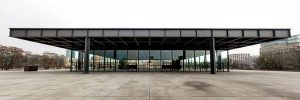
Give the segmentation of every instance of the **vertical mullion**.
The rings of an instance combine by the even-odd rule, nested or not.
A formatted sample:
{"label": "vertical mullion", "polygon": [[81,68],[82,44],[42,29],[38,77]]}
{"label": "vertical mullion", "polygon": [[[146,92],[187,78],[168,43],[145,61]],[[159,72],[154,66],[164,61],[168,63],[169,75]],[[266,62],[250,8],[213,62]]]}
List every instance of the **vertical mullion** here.
{"label": "vertical mullion", "polygon": [[117,71],[117,65],[116,67],[117,62],[116,57],[116,50],[114,50],[114,71]]}
{"label": "vertical mullion", "polygon": [[172,65],[171,69],[172,67],[171,71],[174,71],[173,58],[174,60],[173,56],[174,51],[173,53],[174,50],[171,50],[171,67]]}
{"label": "vertical mullion", "polygon": [[217,54],[218,53],[221,51],[217,50],[216,50],[216,54],[217,56],[216,55],[217,59],[217,63],[218,67],[217,70],[218,68],[217,72],[219,72],[221,67],[220,64],[219,58],[219,54]]}
{"label": "vertical mullion", "polygon": [[70,66],[70,70],[72,73],[72,69],[73,63],[72,65],[73,61],[72,58],[73,60],[73,51],[71,49],[71,53]]}
{"label": "vertical mullion", "polygon": [[129,71],[128,65],[129,63],[128,53],[128,49],[125,51],[127,51],[127,55],[126,66],[126,70]]}
{"label": "vertical mullion", "polygon": [[229,66],[230,62],[228,61],[230,61],[229,56],[229,51],[227,47],[227,69],[228,73],[230,70]]}
{"label": "vertical mullion", "polygon": [[[150,72],[150,49],[148,50],[148,63],[147,64],[148,65],[148,71]],[[150,36],[150,33],[149,33],[149,36]],[[150,32],[150,31],[149,31]]]}
{"label": "vertical mullion", "polygon": [[187,51],[183,50],[183,73],[185,70],[185,64],[186,52]]}
{"label": "vertical mullion", "polygon": [[207,56],[206,52],[207,53],[205,49],[204,63],[205,70],[207,73],[208,68],[206,60],[207,60],[206,56]]}
{"label": "vertical mullion", "polygon": [[195,50],[193,50],[194,52],[193,51],[194,55],[194,64],[193,62],[194,67],[194,71],[196,71],[196,61]]}
{"label": "vertical mullion", "polygon": [[108,71],[111,71],[112,67],[112,63],[111,65],[112,61],[112,58],[109,58],[109,62],[110,70]]}
{"label": "vertical mullion", "polygon": [[106,69],[106,50],[102,50],[104,51],[104,64],[103,62],[104,66],[103,67],[105,73]]}
{"label": "vertical mullion", "polygon": [[135,71],[139,71],[139,50],[137,50],[138,57],[137,55],[138,58],[137,59],[137,70]]}
{"label": "vertical mullion", "polygon": [[93,50],[93,70],[94,72],[96,67],[95,64],[95,50]]}
{"label": "vertical mullion", "polygon": [[162,62],[161,59],[162,61],[161,52],[161,48],[160,50],[160,71],[162,71]]}

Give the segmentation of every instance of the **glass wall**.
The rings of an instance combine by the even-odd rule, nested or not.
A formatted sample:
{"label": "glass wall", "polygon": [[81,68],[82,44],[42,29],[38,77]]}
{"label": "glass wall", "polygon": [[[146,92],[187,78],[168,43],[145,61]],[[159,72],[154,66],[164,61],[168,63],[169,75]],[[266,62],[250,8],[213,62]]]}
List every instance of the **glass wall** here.
{"label": "glass wall", "polygon": [[139,54],[138,67],[139,71],[148,71],[149,69],[149,62],[150,64],[149,57],[149,50],[139,50]]}
{"label": "glass wall", "polygon": [[172,50],[161,50],[161,70],[164,71],[170,71],[171,70],[173,66],[172,65]]}
{"label": "glass wall", "polygon": [[150,61],[149,65],[150,71],[160,71],[161,67],[161,55],[160,50],[150,50],[150,56],[149,57]]}
{"label": "glass wall", "polygon": [[195,58],[196,56],[195,60],[196,66],[196,71],[200,71],[204,70],[204,61],[205,51],[203,50],[195,50]]}
{"label": "glass wall", "polygon": [[117,50],[116,54],[117,53],[116,57],[117,61],[117,63],[118,71],[122,71],[127,70],[127,62],[128,58],[126,57],[128,57],[127,52],[127,50]]}
{"label": "glass wall", "polygon": [[181,71],[183,66],[183,50],[173,50],[173,54],[172,61],[173,71]]}
{"label": "glass wall", "polygon": [[216,57],[216,59],[217,67],[216,67],[218,72],[221,72],[228,71],[228,64],[227,51],[225,50],[217,50]]}
{"label": "glass wall", "polygon": [[99,71],[104,71],[104,50],[95,50],[95,57],[94,57],[96,69],[95,72],[96,70]]}
{"label": "glass wall", "polygon": [[[94,71],[193,71],[210,72],[210,54],[209,50],[95,50],[94,57],[92,57],[95,62],[95,67]],[[227,66],[227,52],[221,51],[216,51],[216,67],[217,71],[227,71],[228,67]]]}
{"label": "glass wall", "polygon": [[106,71],[112,71],[116,70],[115,62],[114,55],[114,50],[105,50],[105,61],[104,65],[105,63],[104,67]]}
{"label": "glass wall", "polygon": [[128,54],[127,69],[130,71],[138,71],[139,70],[137,66],[138,66],[138,59],[139,55],[138,54],[138,50],[128,50]]}
{"label": "glass wall", "polygon": [[186,59],[184,60],[184,64],[185,68],[184,66],[184,71],[194,71],[195,70],[195,66],[193,65],[195,65],[194,60],[195,62],[194,55],[194,50],[186,50]]}

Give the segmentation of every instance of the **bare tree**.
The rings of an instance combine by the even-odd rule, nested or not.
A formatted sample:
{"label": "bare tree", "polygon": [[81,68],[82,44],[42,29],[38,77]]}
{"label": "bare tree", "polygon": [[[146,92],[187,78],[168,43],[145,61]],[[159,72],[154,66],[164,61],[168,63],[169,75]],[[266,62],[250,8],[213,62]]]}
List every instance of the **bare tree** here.
{"label": "bare tree", "polygon": [[24,66],[28,66],[35,65],[40,66],[40,68],[47,69],[56,69],[65,68],[65,61],[66,57],[64,55],[60,55],[53,53],[48,52],[44,52],[43,55],[33,54],[31,52],[22,50],[21,48],[13,47],[11,47],[0,45],[0,68],[1,70],[20,69],[24,67]]}

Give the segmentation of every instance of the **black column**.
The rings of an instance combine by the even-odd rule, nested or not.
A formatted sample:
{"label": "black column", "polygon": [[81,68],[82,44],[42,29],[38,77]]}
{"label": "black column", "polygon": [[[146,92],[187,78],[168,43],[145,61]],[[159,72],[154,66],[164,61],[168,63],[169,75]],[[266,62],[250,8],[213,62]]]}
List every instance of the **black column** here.
{"label": "black column", "polygon": [[84,56],[85,57],[84,60],[84,74],[88,74],[89,72],[89,56],[90,44],[90,40],[87,36],[85,39],[85,43]]}
{"label": "black column", "polygon": [[228,61],[230,61],[229,56],[229,51],[227,47],[227,69],[228,73],[230,70],[230,65],[229,67],[230,62]]}
{"label": "black column", "polygon": [[[194,52],[194,70],[195,72],[197,67],[196,66],[196,57],[195,53],[196,55],[195,51],[197,50],[193,50]],[[199,58],[200,60],[200,57]]]}
{"label": "black column", "polygon": [[114,71],[117,71],[117,68],[116,63],[117,65],[116,60],[117,62],[116,56],[117,58],[116,54],[116,50],[114,50]]}
{"label": "black column", "polygon": [[185,61],[184,61],[186,58],[186,50],[183,50],[183,73],[185,70]]}
{"label": "black column", "polygon": [[208,49],[205,49],[204,62],[205,73],[206,71],[207,73],[208,68],[207,64],[207,60],[206,55],[207,55],[206,50]]}
{"label": "black column", "polygon": [[106,69],[106,50],[104,50],[104,59],[103,57],[104,62],[102,63],[104,63],[103,67],[104,69],[104,73]]}
{"label": "black column", "polygon": [[84,50],[82,50],[81,57],[81,66],[80,71],[83,71],[84,69]]}
{"label": "black column", "polygon": [[77,51],[79,52],[78,56],[77,67],[76,71],[83,71],[81,70],[82,68],[82,51],[80,50],[81,51]]}
{"label": "black column", "polygon": [[70,62],[70,70],[72,73],[72,67],[73,69],[72,65],[73,67],[73,50],[71,50],[71,55],[70,59],[71,57]]}
{"label": "black column", "polygon": [[215,64],[216,68],[216,72],[219,72],[219,66],[220,68],[219,63],[218,50],[215,50],[215,56],[216,58],[215,59],[217,60]]}
{"label": "black column", "polygon": [[95,64],[95,50],[93,50],[93,59],[92,57],[93,61],[92,63],[93,67],[92,65],[93,68],[93,70],[94,72],[96,67]]}
{"label": "black column", "polygon": [[210,60],[211,74],[216,74],[215,63],[215,38],[212,37],[210,40]]}

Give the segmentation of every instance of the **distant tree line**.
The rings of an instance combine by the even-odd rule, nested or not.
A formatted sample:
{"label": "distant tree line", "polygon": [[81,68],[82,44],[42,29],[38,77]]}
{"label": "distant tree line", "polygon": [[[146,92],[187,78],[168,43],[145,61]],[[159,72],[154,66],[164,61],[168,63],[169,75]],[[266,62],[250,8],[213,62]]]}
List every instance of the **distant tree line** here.
{"label": "distant tree line", "polygon": [[23,49],[15,47],[6,46],[0,45],[0,70],[22,69],[23,69],[24,66],[39,66],[40,69],[57,69],[66,68],[66,64],[65,61],[66,57],[64,55],[60,55],[53,53],[48,52],[44,52],[42,55],[34,54],[28,51],[24,51]]}
{"label": "distant tree line", "polygon": [[263,69],[280,70],[300,70],[300,50],[296,48],[293,49],[287,52],[275,52],[261,53],[259,57],[256,60],[257,68],[259,69]]}
{"label": "distant tree line", "polygon": [[252,62],[254,63],[249,65],[248,65],[240,61],[238,61],[230,59],[230,67],[234,69],[246,69],[271,70],[285,70],[296,71],[300,71],[300,47],[296,48],[292,48],[287,51],[283,52],[284,51],[277,51],[261,52],[259,56],[253,58]]}

